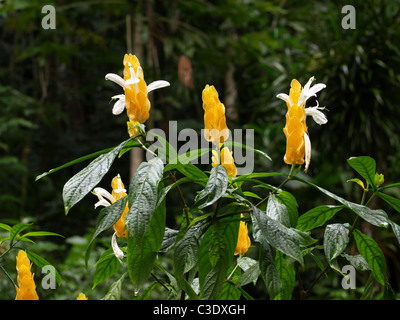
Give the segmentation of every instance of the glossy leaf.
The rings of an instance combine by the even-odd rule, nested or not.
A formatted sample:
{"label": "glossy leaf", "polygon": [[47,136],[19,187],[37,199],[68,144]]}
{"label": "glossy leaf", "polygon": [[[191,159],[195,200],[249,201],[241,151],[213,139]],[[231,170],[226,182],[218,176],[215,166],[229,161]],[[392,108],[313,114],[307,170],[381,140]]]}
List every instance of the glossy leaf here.
{"label": "glossy leaf", "polygon": [[370,186],[372,186],[373,190],[376,190],[375,178],[376,168],[376,163],[374,159],[370,157],[366,156],[361,156],[357,157],[353,157],[347,160],[351,167],[355,170],[367,181]]}
{"label": "glossy leaf", "polygon": [[125,222],[130,235],[132,237],[137,241],[139,241],[144,237],[158,203],[158,186],[163,176],[163,161],[159,158],[154,158],[148,162],[142,162],[136,171],[129,187],[128,201],[129,205],[129,211],[125,218]]}
{"label": "glossy leaf", "polygon": [[340,255],[344,251],[348,244],[349,240],[349,224],[342,224],[336,223],[338,224],[333,224],[327,225],[324,235],[324,249],[325,255],[329,263]]}
{"label": "glossy leaf", "polygon": [[194,205],[200,209],[208,206],[214,203],[222,197],[225,193],[227,189],[228,185],[228,176],[225,168],[221,165],[217,165],[212,168],[209,179],[204,189],[196,196]]}
{"label": "glossy leaf", "polygon": [[291,300],[292,298],[293,290],[295,286],[296,274],[293,262],[292,264],[287,264],[287,258],[285,258],[284,254],[278,251],[275,257],[275,264],[279,277],[281,280],[282,286],[280,291],[274,298],[274,300]]}
{"label": "glossy leaf", "polygon": [[396,198],[393,197],[388,195],[381,192],[378,192],[377,195],[386,202],[393,208],[398,212],[400,212],[400,199]]}
{"label": "glossy leaf", "polygon": [[280,202],[276,196],[272,193],[270,193],[270,195],[268,199],[266,211],[267,216],[276,221],[277,221],[287,227],[290,227],[290,223],[288,210],[286,206]]}
{"label": "glossy leaf", "polygon": [[[206,231],[201,242],[199,260],[199,280],[201,291],[201,297],[204,299],[215,299],[219,296],[229,268],[236,248],[237,239],[239,227],[239,221],[235,219],[224,219],[215,224]],[[212,238],[218,234],[218,241]]]}
{"label": "glossy leaf", "polygon": [[271,299],[273,299],[281,291],[282,285],[281,279],[279,277],[275,264],[275,253],[270,246],[267,241],[263,241],[260,246],[259,261],[259,265],[260,273],[264,282],[266,286]]}
{"label": "glossy leaf", "polygon": [[129,275],[133,284],[136,288],[140,287],[148,278],[153,268],[155,259],[161,248],[165,230],[166,218],[166,210],[165,201],[163,201],[156,209],[153,214],[149,225],[143,237],[137,238],[133,237],[129,232],[128,235],[127,264]]}
{"label": "glossy leaf", "polygon": [[113,249],[107,249],[101,256],[97,262],[95,266],[96,267],[93,280],[93,285],[92,289],[93,289],[101,282],[107,279],[116,273],[119,269],[121,265],[121,264],[116,257],[112,250]]}
{"label": "glossy leaf", "polygon": [[351,202],[344,199],[331,192],[308,181],[297,177],[292,177],[292,179],[300,181],[318,190],[326,195],[342,204],[349,209],[362,218],[366,221],[376,226],[381,227],[387,228],[389,224],[389,220],[387,215],[385,211],[380,209],[374,210],[368,207]]}
{"label": "glossy leaf", "polygon": [[292,228],[288,228],[276,221],[270,218],[256,207],[253,206],[253,209],[251,213],[254,229],[253,234],[256,241],[260,242],[265,240],[275,249],[280,251],[298,261],[302,266],[304,262],[303,260],[302,249],[315,242],[315,240],[310,237],[308,233]]}
{"label": "glossy leaf", "polygon": [[63,189],[63,197],[65,212],[66,215],[71,208],[88,194],[102,179],[109,170],[117,155],[131,138],[123,142],[118,146],[106,153],[99,156],[83,169],[68,180]]}
{"label": "glossy leaf", "polygon": [[366,261],[371,268],[373,274],[376,281],[383,285],[385,284],[386,274],[386,262],[385,257],[382,251],[376,242],[371,238],[367,236],[360,231],[356,229],[354,232],[354,237],[356,241],[357,248],[360,253]]}
{"label": "glossy leaf", "polygon": [[301,215],[298,220],[297,229],[304,231],[309,231],[321,226],[322,226],[338,212],[343,209],[343,206],[335,206],[329,205],[325,206],[320,206],[312,209]]}

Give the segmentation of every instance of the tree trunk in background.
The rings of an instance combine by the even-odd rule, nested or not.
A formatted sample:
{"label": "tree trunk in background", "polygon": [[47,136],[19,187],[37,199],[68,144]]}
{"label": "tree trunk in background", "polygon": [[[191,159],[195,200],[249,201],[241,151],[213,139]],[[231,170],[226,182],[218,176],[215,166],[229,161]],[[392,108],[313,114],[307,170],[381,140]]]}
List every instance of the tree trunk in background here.
{"label": "tree trunk in background", "polygon": [[[134,13],[134,22],[132,23],[131,15],[127,15],[126,20],[126,31],[127,53],[131,53],[137,56],[140,61],[143,57],[142,40],[141,36],[142,32],[142,27],[141,14],[140,9]],[[140,148],[133,148],[130,152],[130,179],[131,181],[137,169],[141,163],[143,159],[143,150]],[[133,48],[132,45],[132,28],[134,27]],[[138,7],[142,7],[139,4]]]}

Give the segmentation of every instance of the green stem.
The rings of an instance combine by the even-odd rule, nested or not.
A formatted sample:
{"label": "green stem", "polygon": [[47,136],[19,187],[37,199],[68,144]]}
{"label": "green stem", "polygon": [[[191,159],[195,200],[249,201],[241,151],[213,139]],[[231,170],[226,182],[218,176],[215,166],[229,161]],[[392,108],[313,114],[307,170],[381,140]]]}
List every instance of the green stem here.
{"label": "green stem", "polygon": [[[292,164],[291,168],[287,177],[276,189],[278,190],[282,188],[286,183],[292,179],[292,175],[295,167],[297,165],[293,164]],[[259,206],[267,200],[268,200],[269,197],[271,193],[269,195],[263,199],[258,203],[254,206],[258,207]]]}
{"label": "green stem", "polygon": [[2,269],[4,273],[8,278],[10,280],[14,287],[16,287],[16,285],[12,278],[11,277],[2,265],[0,263],[0,269]]}

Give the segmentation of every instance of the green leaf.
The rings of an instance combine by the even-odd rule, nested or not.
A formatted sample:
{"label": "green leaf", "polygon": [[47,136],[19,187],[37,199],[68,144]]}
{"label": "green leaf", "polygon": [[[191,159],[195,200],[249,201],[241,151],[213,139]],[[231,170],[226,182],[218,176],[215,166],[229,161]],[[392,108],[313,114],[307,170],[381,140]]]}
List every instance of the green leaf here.
{"label": "green leaf", "polygon": [[93,289],[101,282],[107,279],[115,274],[119,269],[121,264],[116,257],[112,249],[107,249],[101,256],[95,265],[96,267],[94,275],[93,284],[92,290]]}
{"label": "green leaf", "polygon": [[187,229],[189,230],[180,231],[177,237],[174,252],[174,272],[179,280],[181,276],[189,271],[197,265],[199,251],[200,241],[200,237],[202,234],[204,229],[209,223],[209,221],[202,221]]}
{"label": "green leaf", "polygon": [[176,150],[175,149],[163,136],[164,135],[159,134],[154,131],[151,131],[147,132],[147,137],[150,137],[157,140],[157,142],[153,143],[148,149],[154,152],[157,151],[158,157],[168,163],[173,159],[178,159],[178,155]]}
{"label": "green leaf", "polygon": [[289,215],[287,207],[279,201],[277,197],[272,193],[270,193],[267,204],[266,212],[267,216],[276,221],[277,221],[287,227],[290,227]]}
{"label": "green leaf", "polygon": [[277,269],[279,278],[281,279],[282,287],[280,291],[274,298],[274,300],[291,300],[293,291],[295,285],[296,275],[294,264],[292,263],[288,265],[286,261],[287,259],[284,254],[278,251],[275,257],[275,265]]}
{"label": "green leaf", "polygon": [[271,300],[281,291],[282,287],[282,283],[277,271],[275,264],[275,253],[270,246],[267,241],[262,241],[260,246],[259,263],[260,272],[266,286]]}
{"label": "green leaf", "polygon": [[130,278],[135,287],[140,287],[149,277],[154,265],[155,260],[161,248],[165,230],[166,220],[166,206],[164,200],[156,209],[153,214],[149,225],[144,236],[137,238],[133,237],[129,231],[128,236],[127,265]]}
{"label": "green leaf", "polygon": [[[240,279],[241,273],[240,269],[238,267],[234,270],[232,269],[236,267],[237,266],[233,265],[232,265],[230,269],[229,268],[228,273],[230,276],[230,281],[227,281],[223,283],[220,295],[218,296],[218,300],[239,300],[241,295],[241,291],[236,285],[237,281]],[[231,275],[232,271],[234,273]]]}
{"label": "green leaf", "polygon": [[55,278],[58,285],[59,286],[61,285],[62,281],[61,275],[59,273],[55,267],[49,262],[48,261],[37,254],[31,251],[26,250],[27,255],[30,261],[31,261],[41,269],[46,266],[53,266],[55,271]]}
{"label": "green leaf", "polygon": [[195,182],[205,186],[209,178],[205,173],[196,166],[191,163],[184,164],[178,163],[179,164],[172,165],[170,164],[166,165],[164,171],[177,170],[188,178]]}
{"label": "green leaf", "polygon": [[120,300],[121,297],[122,285],[125,275],[125,272],[121,277],[120,279],[119,279],[111,285],[109,290],[107,293],[101,300]]}
{"label": "green leaf", "polygon": [[360,253],[364,258],[370,267],[371,267],[372,273],[376,281],[383,285],[385,284],[386,274],[386,263],[384,255],[382,251],[376,242],[371,238],[370,238],[358,230],[354,230],[354,237],[356,241],[357,248]]}
{"label": "green leaf", "polygon": [[96,224],[95,230],[93,235],[88,245],[85,256],[86,265],[90,256],[92,245],[94,241],[100,233],[110,228],[118,221],[122,214],[125,209],[127,202],[127,197],[123,197],[111,205],[100,210]]}
{"label": "green leaf", "polygon": [[264,152],[260,150],[253,148],[248,145],[233,141],[226,141],[225,143],[224,141],[224,146],[230,147],[231,150],[232,148],[232,146],[240,147],[249,151],[260,155],[266,159],[270,161],[272,161],[271,157]]}
{"label": "green leaf", "polygon": [[379,192],[378,191],[377,195],[386,202],[398,212],[400,212],[400,199],[396,198],[393,197],[383,193]]}
{"label": "green leaf", "polygon": [[394,222],[392,221],[389,222],[394,234],[395,234],[396,237],[400,245],[400,226]]}
{"label": "green leaf", "polygon": [[158,186],[163,176],[163,161],[159,158],[155,158],[147,162],[142,162],[135,173],[135,174],[129,187],[128,201],[129,205],[129,211],[124,219],[129,232],[130,236],[139,242],[144,237],[158,203]]}
{"label": "green leaf", "polygon": [[2,223],[0,223],[0,228],[5,229],[3,230],[11,231],[12,227],[6,224]]}
{"label": "green leaf", "polygon": [[349,209],[362,218],[366,221],[376,226],[381,227],[387,228],[389,224],[389,220],[386,212],[380,209],[376,210],[371,209],[365,206],[354,203],[346,200],[336,195],[331,192],[320,187],[310,182],[300,178],[296,176],[292,177],[293,181],[294,180],[300,181],[316,189],[335,200],[342,204]]}
{"label": "green leaf", "polygon": [[376,164],[375,160],[370,157],[366,156],[361,156],[359,157],[353,157],[347,160],[347,161],[353,169],[357,171],[368,183],[372,187],[374,191],[377,189],[375,182]]}
{"label": "green leaf", "polygon": [[[199,264],[199,280],[202,299],[215,299],[219,296],[222,289],[222,286],[227,276],[227,272],[232,261],[236,246],[239,228],[239,221],[234,216],[229,218],[220,220],[208,229],[204,235],[200,245]],[[213,238],[216,234],[220,235],[217,241]]]}
{"label": "green leaf", "polygon": [[342,256],[346,258],[351,264],[353,266],[358,270],[363,271],[371,270],[370,266],[368,264],[365,260],[360,254],[352,256],[345,253],[343,253]]}
{"label": "green leaf", "polygon": [[297,229],[304,231],[309,231],[315,228],[322,226],[338,212],[343,209],[344,206],[323,205],[312,209],[300,216],[298,220]]}
{"label": "green leaf", "polygon": [[21,240],[25,238],[32,237],[50,236],[56,236],[65,237],[61,235],[53,232],[41,231],[37,231],[33,232],[29,232],[20,237]]}
{"label": "green leaf", "polygon": [[15,238],[23,231],[33,226],[31,225],[33,224],[28,224],[18,223],[13,226],[10,231],[10,246],[12,246]]}
{"label": "green leaf", "polygon": [[86,167],[76,174],[64,185],[63,192],[63,197],[65,212],[65,214],[68,214],[69,210],[78,202],[86,196],[102,179],[109,170],[115,158],[127,142],[134,138],[130,138],[108,152],[99,156]]}
{"label": "green leaf", "polygon": [[71,161],[63,165],[56,168],[50,170],[37,176],[34,181],[37,181],[42,178],[44,177],[60,170],[71,166],[82,162],[96,157],[106,153],[108,153],[114,149],[114,146],[113,148],[109,148],[99,151],[93,153],[79,158]]}
{"label": "green leaf", "polygon": [[233,182],[239,182],[250,181],[255,178],[262,178],[276,176],[286,176],[286,174],[277,172],[270,172],[272,173],[264,172],[256,173],[258,172],[254,173],[252,173],[240,175],[239,177],[233,178]]}
{"label": "green leaf", "polygon": [[208,206],[214,203],[222,197],[225,193],[227,189],[228,185],[228,178],[226,169],[221,165],[217,165],[212,168],[208,182],[204,189],[196,196],[194,205],[200,209]]}
{"label": "green leaf", "polygon": [[296,260],[303,266],[304,261],[303,260],[302,249],[315,242],[316,240],[312,239],[307,233],[293,228],[288,228],[276,221],[270,218],[256,207],[253,206],[251,214],[253,222],[253,233],[254,239],[258,242],[266,240],[273,248],[282,252]]}
{"label": "green leaf", "polygon": [[324,235],[324,249],[325,255],[329,263],[340,255],[344,251],[348,244],[349,240],[349,223],[343,224],[336,223],[338,224],[331,224],[326,227]]}
{"label": "green leaf", "polygon": [[396,187],[400,187],[400,182],[398,183],[396,183],[384,186],[379,189],[382,190]]}
{"label": "green leaf", "polygon": [[244,271],[241,277],[237,283],[236,284],[237,287],[243,286],[249,283],[253,282],[254,284],[255,285],[261,273],[260,269],[260,265],[256,260],[246,257],[238,257],[237,262],[240,268]]}

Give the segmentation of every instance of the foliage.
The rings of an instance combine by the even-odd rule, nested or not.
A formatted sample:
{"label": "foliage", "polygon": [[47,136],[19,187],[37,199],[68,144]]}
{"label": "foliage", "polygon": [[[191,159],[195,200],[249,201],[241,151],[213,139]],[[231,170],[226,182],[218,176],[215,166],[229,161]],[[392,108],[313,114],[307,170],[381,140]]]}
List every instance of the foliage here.
{"label": "foliage", "polygon": [[[89,298],[181,298],[184,291],[187,298],[244,297],[285,299],[304,298],[303,288],[309,298],[387,298],[391,296],[390,286],[398,290],[399,193],[397,184],[378,183],[376,165],[387,181],[399,181],[397,120],[398,52],[398,9],[392,1],[353,1],[357,11],[357,30],[343,30],[340,26],[344,1],[305,2],[301,1],[147,1],[54,1],[57,11],[57,30],[43,30],[40,25],[42,1],[9,0],[0,9],[1,40],[0,45],[0,219],[11,227],[31,220],[38,229],[51,230],[66,237],[36,243],[34,252],[49,258],[63,276],[63,285],[54,292],[41,292],[47,298],[71,299],[82,290],[92,290]],[[153,94],[151,117],[146,125],[148,137],[152,128],[166,128],[169,120],[178,120],[178,128],[190,127],[200,132],[202,115],[200,91],[206,83],[215,84],[226,103],[227,117],[232,128],[251,128],[255,130],[255,173],[230,179],[221,168],[183,163],[169,163],[170,155],[160,155],[165,162],[154,177],[150,168],[158,162],[145,161],[135,177],[130,173],[130,150],[144,149],[133,139],[121,139],[124,117],[110,117],[109,97],[114,94],[113,87],[103,78],[111,70],[121,70],[121,56],[128,51],[139,54],[148,79],[164,78],[171,82],[171,89]],[[285,144],[282,132],[285,109],[277,102],[276,93],[285,91],[291,78],[307,80],[311,74],[328,85],[320,100],[327,106],[329,123],[325,128],[309,125],[313,146],[313,162],[307,175],[299,171],[289,177],[282,160]],[[146,207],[140,219],[130,216],[128,225],[134,235],[120,245],[127,259],[121,264],[109,249],[110,229],[124,207],[123,200],[101,210],[96,218],[90,193],[96,185],[106,185],[117,172],[130,181],[128,200]],[[232,257],[232,251],[241,211],[245,214],[253,244],[245,257]],[[347,291],[340,289],[341,266],[349,263],[357,266],[358,289]],[[192,67],[192,85],[187,85],[179,76],[179,61],[182,56],[188,57]],[[0,260],[6,270],[13,270],[15,261],[9,253]],[[138,193],[134,192],[140,180],[153,181]],[[3,278],[1,284],[3,293],[11,284]],[[10,238],[0,248],[7,250]],[[180,188],[187,204],[181,203]],[[50,168],[59,170],[39,175]],[[315,271],[327,275],[315,278]],[[96,265],[92,273],[84,269]],[[144,260],[148,268],[139,268]],[[272,237],[275,231],[283,237]]]}

